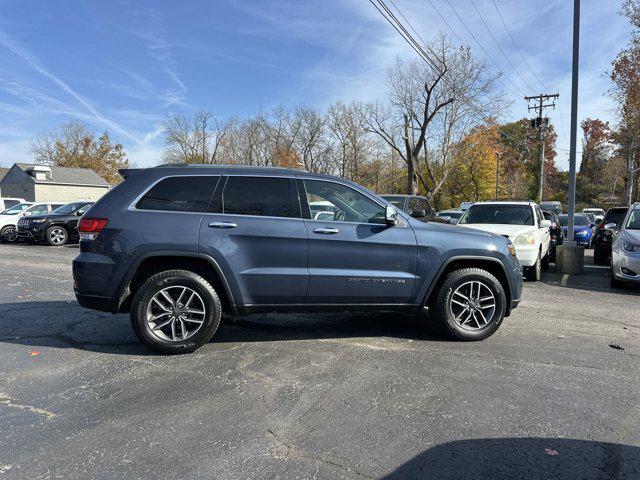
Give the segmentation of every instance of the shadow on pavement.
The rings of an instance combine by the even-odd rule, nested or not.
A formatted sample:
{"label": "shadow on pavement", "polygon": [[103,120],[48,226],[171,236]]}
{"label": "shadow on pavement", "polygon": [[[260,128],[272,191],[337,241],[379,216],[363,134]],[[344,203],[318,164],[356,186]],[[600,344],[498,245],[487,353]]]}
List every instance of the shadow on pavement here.
{"label": "shadow on pavement", "polygon": [[[9,343],[37,347],[71,348],[106,353],[137,355],[155,354],[139,342],[133,333],[128,314],[115,315],[83,309],[74,301],[11,302],[0,306],[0,343]],[[222,324],[211,343],[256,342],[364,337],[370,338],[381,337],[436,341],[448,340],[428,329],[425,317],[381,312],[373,314],[334,313],[330,314],[261,314],[235,319],[223,319]]]}
{"label": "shadow on pavement", "polygon": [[465,480],[490,479],[495,480],[510,479],[635,479],[640,478],[640,447],[610,443],[568,439],[532,438],[498,438],[455,441],[436,446],[423,452],[383,478],[388,480],[405,479],[448,479]]}

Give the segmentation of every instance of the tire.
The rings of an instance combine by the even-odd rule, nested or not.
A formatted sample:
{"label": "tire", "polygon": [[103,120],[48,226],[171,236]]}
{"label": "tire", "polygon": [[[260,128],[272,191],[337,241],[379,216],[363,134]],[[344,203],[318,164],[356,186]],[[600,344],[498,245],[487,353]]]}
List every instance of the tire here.
{"label": "tire", "polygon": [[536,282],[541,280],[542,264],[541,254],[539,252],[536,262],[533,266],[524,268],[524,274],[525,278],[529,281]]}
{"label": "tire", "polygon": [[[222,310],[220,300],[215,290],[208,281],[199,275],[187,270],[171,270],[152,275],[135,293],[131,307],[131,323],[136,336],[146,345],[156,352],[163,354],[179,354],[193,352],[210,340],[219,327]],[[166,293],[173,301],[172,306],[162,292]],[[160,308],[155,299],[160,301],[164,308]],[[150,322],[155,316],[159,322]],[[191,293],[196,293],[191,300],[186,296],[191,297]],[[192,312],[186,312],[191,305]],[[177,303],[182,299],[183,303]]]}
{"label": "tire", "polygon": [[612,288],[616,288],[618,289],[623,288],[625,284],[621,281],[616,279],[613,273],[613,269],[611,269],[610,274],[610,285]]}
{"label": "tire", "polygon": [[594,264],[597,265],[602,265],[606,264],[606,258],[604,254],[600,248],[596,247],[594,247]]}
{"label": "tire", "polygon": [[46,233],[46,240],[49,246],[62,246],[67,243],[69,238],[68,231],[63,226],[54,225],[47,228]]}
{"label": "tire", "polygon": [[0,240],[3,243],[16,243],[18,239],[17,230],[16,226],[10,225],[6,225],[0,232]]}
{"label": "tire", "polygon": [[542,271],[546,271],[549,269],[550,263],[550,252],[548,252],[542,259],[541,267]]}
{"label": "tire", "polygon": [[[475,341],[484,339],[492,335],[499,327],[504,317],[506,309],[506,295],[503,287],[496,277],[481,268],[464,268],[448,274],[431,308],[431,320],[434,326],[449,336],[463,341]],[[483,299],[493,296],[494,308],[487,308],[492,300],[475,301],[471,309],[463,297],[474,299],[474,292],[481,292],[475,298]],[[478,314],[478,307],[486,307],[479,309],[484,313]],[[469,295],[469,283],[473,289]],[[488,320],[485,318],[491,315]],[[483,287],[478,287],[479,283]]]}

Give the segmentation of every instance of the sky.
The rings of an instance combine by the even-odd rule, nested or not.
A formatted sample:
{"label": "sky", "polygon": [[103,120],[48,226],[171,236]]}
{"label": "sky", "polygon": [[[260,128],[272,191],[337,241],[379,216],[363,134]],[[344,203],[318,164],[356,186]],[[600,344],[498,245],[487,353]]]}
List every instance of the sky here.
{"label": "sky", "polygon": [[[0,167],[31,160],[31,139],[74,119],[86,122],[96,132],[108,131],[116,142],[123,143],[133,165],[150,166],[159,163],[164,144],[161,124],[168,114],[180,113],[189,116],[203,109],[220,118],[249,116],[278,105],[324,108],[335,101],[384,101],[387,94],[386,73],[397,57],[412,59],[416,55],[367,0],[252,0],[60,1],[0,0]],[[486,61],[492,71],[500,73],[511,103],[501,120],[514,120],[528,116],[524,94],[559,93],[558,108],[546,112],[559,134],[557,164],[564,170],[568,164],[571,82],[572,0],[494,0],[457,0],[386,0],[391,8],[394,3],[425,42],[442,32],[449,35],[454,43],[468,45],[478,59]],[[590,117],[615,122],[613,104],[606,94],[610,86],[606,74],[617,52],[629,41],[630,25],[619,13],[620,0],[582,0],[579,119]],[[499,17],[496,4],[512,36],[513,42]]]}

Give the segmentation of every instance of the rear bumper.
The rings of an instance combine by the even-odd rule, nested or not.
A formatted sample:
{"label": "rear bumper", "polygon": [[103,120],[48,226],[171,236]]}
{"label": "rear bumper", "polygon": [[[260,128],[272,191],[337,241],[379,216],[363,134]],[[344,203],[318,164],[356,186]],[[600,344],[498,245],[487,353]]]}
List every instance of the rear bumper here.
{"label": "rear bumper", "polygon": [[113,313],[117,313],[118,304],[117,300],[113,298],[94,295],[90,295],[80,294],[77,292],[75,292],[76,299],[81,306],[85,308],[102,311]]}

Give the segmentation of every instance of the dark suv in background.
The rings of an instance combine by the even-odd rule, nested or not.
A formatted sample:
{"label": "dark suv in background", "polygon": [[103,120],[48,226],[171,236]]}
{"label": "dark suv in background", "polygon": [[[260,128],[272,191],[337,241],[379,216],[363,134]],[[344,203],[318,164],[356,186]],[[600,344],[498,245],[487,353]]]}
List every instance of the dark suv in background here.
{"label": "dark suv in background", "polygon": [[21,218],[18,222],[18,238],[24,240],[34,243],[40,243],[45,242],[52,246],[62,246],[71,242],[77,242],[79,238],[77,227],[78,222],[80,218],[93,204],[93,202],[82,201],[67,204],[59,207],[49,214],[35,215]]}
{"label": "dark suv in background", "polygon": [[[491,336],[520,300],[523,274],[512,244],[501,236],[475,230],[418,221],[357,184],[339,178],[286,169],[222,166],[166,166],[122,172],[127,179],[96,202],[80,220],[80,252],[73,262],[74,289],[79,303],[85,307],[114,312],[130,311],[133,329],[142,342],[162,353],[191,352],[205,343],[215,334],[223,311],[233,316],[269,311],[303,311],[388,310],[419,313],[427,307],[431,318],[444,332],[463,340],[478,340]],[[310,209],[311,203],[332,213],[329,219],[315,218]]]}
{"label": "dark suv in background", "polygon": [[440,223],[451,223],[443,217],[438,217],[436,212],[431,208],[427,198],[426,197],[411,195],[382,195],[381,197],[385,200],[418,220]]}
{"label": "dark suv in background", "polygon": [[592,242],[594,250],[594,264],[601,265],[605,265],[610,263],[612,250],[613,232],[616,228],[624,219],[629,207],[612,207],[607,210],[603,220],[598,226],[595,232],[595,238]]}

